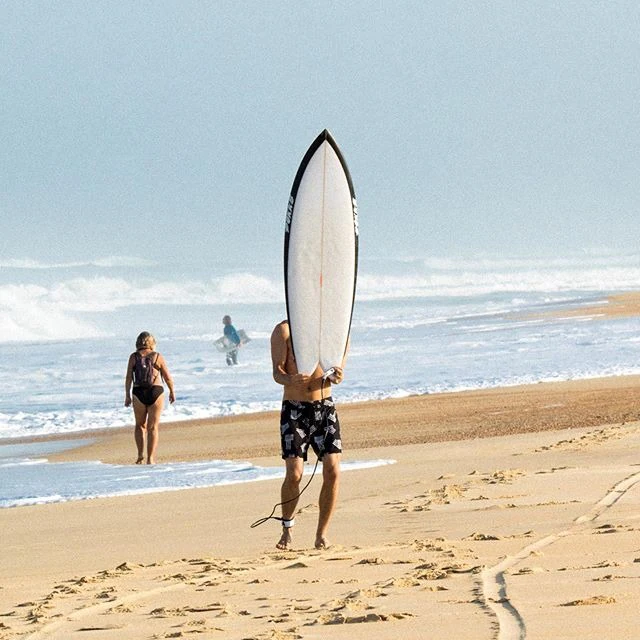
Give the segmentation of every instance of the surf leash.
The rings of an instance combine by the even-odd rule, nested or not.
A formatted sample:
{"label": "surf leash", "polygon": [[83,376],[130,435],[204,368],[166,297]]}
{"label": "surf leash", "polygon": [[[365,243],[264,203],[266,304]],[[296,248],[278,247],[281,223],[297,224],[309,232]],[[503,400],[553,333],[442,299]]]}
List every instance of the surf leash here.
{"label": "surf leash", "polygon": [[298,495],[288,500],[275,504],[270,515],[259,519],[250,525],[250,528],[255,528],[267,521],[272,519],[282,522],[284,527],[287,528],[293,526],[294,518],[288,519],[273,515],[278,507],[289,503],[298,499],[304,492],[310,484],[316,472],[320,458],[317,458],[311,476],[303,488],[298,494]]}
{"label": "surf leash", "polygon": [[[295,518],[288,519],[274,515],[277,508],[288,503],[298,500],[311,483],[316,473],[321,456],[318,456],[315,463],[311,476],[303,488],[299,491],[298,495],[285,501],[275,504],[270,514],[257,520],[250,525],[250,528],[255,528],[271,519],[276,520],[281,522],[285,528],[289,528],[293,526]],[[325,417],[324,405],[325,401],[324,394],[324,383],[336,370],[332,367],[322,375],[321,394],[321,402],[323,409],[323,421]],[[327,433],[328,423],[325,426],[325,439]],[[323,454],[324,444],[324,439],[321,450]]]}

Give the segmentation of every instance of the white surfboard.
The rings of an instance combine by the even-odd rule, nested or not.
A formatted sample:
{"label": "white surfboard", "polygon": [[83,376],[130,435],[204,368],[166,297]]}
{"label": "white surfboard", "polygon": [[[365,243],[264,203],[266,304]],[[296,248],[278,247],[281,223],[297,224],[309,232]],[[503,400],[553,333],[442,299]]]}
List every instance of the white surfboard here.
{"label": "white surfboard", "polygon": [[356,197],[348,168],[334,138],[325,129],[310,146],[301,163],[294,180],[287,210],[284,251],[285,288],[288,318],[294,354],[299,372],[311,375],[319,364],[324,372],[332,367],[341,366],[347,345],[352,317],[356,283],[358,251],[358,229]]}
{"label": "white surfboard", "polygon": [[251,340],[246,334],[245,330],[239,329],[237,333],[240,339],[240,344],[238,345],[234,343],[228,338],[225,336],[223,336],[214,341],[214,346],[219,352],[228,353],[239,348],[243,346]]}

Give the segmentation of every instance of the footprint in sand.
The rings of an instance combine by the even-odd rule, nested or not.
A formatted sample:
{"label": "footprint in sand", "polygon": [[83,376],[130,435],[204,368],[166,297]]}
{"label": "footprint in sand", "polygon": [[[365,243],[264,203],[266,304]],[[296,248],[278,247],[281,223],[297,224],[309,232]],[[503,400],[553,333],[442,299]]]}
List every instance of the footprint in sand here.
{"label": "footprint in sand", "polygon": [[519,469],[508,469],[504,470],[498,470],[482,478],[482,481],[488,484],[511,484],[518,478],[526,475],[526,471]]}
{"label": "footprint in sand", "polygon": [[628,577],[628,576],[608,574],[600,577],[593,578],[592,581],[597,582],[610,582],[616,580],[624,579]]}
{"label": "footprint in sand", "polygon": [[414,616],[410,613],[392,613],[388,614],[370,613],[369,614],[358,616],[345,616],[340,614],[320,616],[314,624],[332,625],[335,624],[357,624],[375,622],[384,622],[392,620],[397,620]]}
{"label": "footprint in sand", "polygon": [[573,450],[580,449],[601,444],[613,439],[619,439],[627,435],[634,433],[637,429],[630,428],[629,426],[623,424],[621,425],[615,425],[595,430],[574,438],[561,440],[549,445],[542,446],[535,450],[536,453],[555,449],[566,450]]}
{"label": "footprint in sand", "polygon": [[469,482],[464,484],[446,484],[439,488],[427,490],[428,491],[403,500],[390,501],[383,504],[403,513],[429,511],[432,505],[446,505],[464,499],[466,494],[470,486]]}
{"label": "footprint in sand", "polygon": [[474,532],[463,538],[463,540],[478,541],[498,541],[502,537],[491,534],[486,534],[478,532]]}
{"label": "footprint in sand", "polygon": [[358,565],[380,565],[385,563],[384,559],[383,559],[379,557],[374,557],[370,558],[364,558],[354,564]]}
{"label": "footprint in sand", "polygon": [[588,598],[575,600],[570,602],[564,603],[558,606],[585,606],[594,605],[615,604],[617,600],[613,597],[600,595]]}

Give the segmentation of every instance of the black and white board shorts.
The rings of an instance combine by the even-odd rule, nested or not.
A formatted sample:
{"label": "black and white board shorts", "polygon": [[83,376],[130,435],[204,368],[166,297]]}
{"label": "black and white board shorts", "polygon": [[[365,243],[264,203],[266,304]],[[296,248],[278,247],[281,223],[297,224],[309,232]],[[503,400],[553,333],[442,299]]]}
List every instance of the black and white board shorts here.
{"label": "black and white board shorts", "polygon": [[309,445],[321,460],[325,453],[342,453],[342,447],[339,422],[333,399],[330,397],[320,401],[306,402],[287,400],[282,402],[281,419],[280,423],[282,455],[283,459],[299,457],[306,461]]}

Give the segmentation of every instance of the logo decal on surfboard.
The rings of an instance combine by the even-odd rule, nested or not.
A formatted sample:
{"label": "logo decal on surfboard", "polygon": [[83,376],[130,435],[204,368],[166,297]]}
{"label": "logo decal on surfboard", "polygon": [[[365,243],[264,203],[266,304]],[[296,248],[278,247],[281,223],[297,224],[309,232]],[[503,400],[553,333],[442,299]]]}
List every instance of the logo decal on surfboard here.
{"label": "logo decal on surfboard", "polygon": [[294,200],[293,196],[290,196],[287,211],[285,227],[285,233],[289,233],[289,232],[293,210]]}
{"label": "logo decal on surfboard", "polygon": [[357,205],[355,197],[352,200],[353,211],[354,229],[355,235],[357,236],[359,235],[358,216]]}

